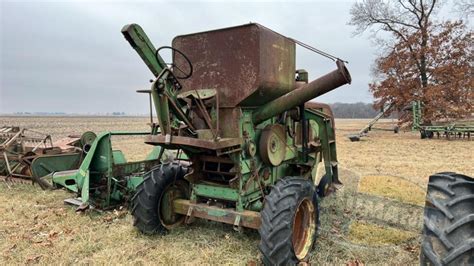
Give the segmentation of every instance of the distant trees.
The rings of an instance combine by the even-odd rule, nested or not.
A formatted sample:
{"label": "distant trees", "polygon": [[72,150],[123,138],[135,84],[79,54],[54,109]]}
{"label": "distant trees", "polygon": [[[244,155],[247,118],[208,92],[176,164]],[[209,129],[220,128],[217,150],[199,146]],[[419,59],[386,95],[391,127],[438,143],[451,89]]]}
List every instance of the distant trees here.
{"label": "distant trees", "polygon": [[332,110],[336,118],[372,118],[376,116],[380,111],[373,108],[373,104],[359,102],[357,103],[336,103],[330,104]]}
{"label": "distant trees", "polygon": [[472,112],[474,98],[473,89],[473,73],[472,65],[473,57],[472,30],[468,30],[461,21],[438,23],[434,21],[433,16],[440,7],[440,2],[436,0],[400,0],[394,1],[372,0],[366,0],[354,4],[351,10],[351,20],[349,24],[357,27],[356,33],[362,33],[369,29],[388,33],[390,38],[378,39],[380,45],[383,49],[383,54],[377,59],[373,70],[374,80],[369,86],[372,93],[377,100],[376,105],[380,106],[387,102],[393,102],[395,106],[394,110],[401,110],[413,100],[421,100],[424,104],[424,118],[429,121],[444,118],[455,118],[462,117]]}
{"label": "distant trees", "polygon": [[112,112],[112,115],[115,116],[125,116],[125,112]]}

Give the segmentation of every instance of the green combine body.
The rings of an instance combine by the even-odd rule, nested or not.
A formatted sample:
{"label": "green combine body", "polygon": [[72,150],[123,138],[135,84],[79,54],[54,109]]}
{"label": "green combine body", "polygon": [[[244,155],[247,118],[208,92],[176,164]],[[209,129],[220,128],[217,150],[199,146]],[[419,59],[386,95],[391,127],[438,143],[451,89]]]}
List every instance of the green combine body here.
{"label": "green combine body", "polygon": [[[244,228],[258,229],[262,238],[260,246],[265,264],[290,264],[305,260],[314,242],[318,224],[318,197],[327,194],[333,183],[339,182],[333,117],[328,106],[307,102],[312,99],[350,82],[352,77],[339,59],[336,70],[308,83],[308,72],[295,69],[295,42],[256,23],[175,37],[171,47],[167,46],[156,49],[140,26],[133,24],[124,26],[122,33],[155,76],[149,90],[159,122],[152,125],[152,134],[145,137],[145,143],[187,154],[187,163],[176,161],[159,165],[146,174],[132,199],[131,208],[137,228],[145,233],[165,232],[184,222],[189,223],[196,217],[231,224],[237,230]],[[167,65],[159,53],[164,49],[171,49],[173,63]]]}

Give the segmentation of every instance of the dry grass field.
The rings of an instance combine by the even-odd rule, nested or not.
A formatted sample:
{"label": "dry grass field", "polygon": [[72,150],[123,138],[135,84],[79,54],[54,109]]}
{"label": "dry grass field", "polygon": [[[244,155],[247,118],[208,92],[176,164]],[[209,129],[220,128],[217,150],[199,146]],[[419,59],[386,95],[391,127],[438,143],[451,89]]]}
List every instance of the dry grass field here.
{"label": "dry grass field", "polygon": [[[359,130],[368,120],[337,120],[337,146],[340,165],[340,175],[344,186],[330,196],[322,200],[320,217],[321,223],[317,245],[311,256],[311,262],[319,264],[345,264],[356,261],[368,264],[417,264],[425,186],[429,175],[441,171],[455,171],[474,176],[474,141],[459,140],[451,141],[442,139],[420,140],[418,134],[410,132],[393,133],[388,131],[373,131],[359,142],[351,143],[346,136]],[[191,225],[181,227],[164,236],[143,236],[131,226],[132,219],[125,209],[101,213],[94,211],[77,214],[72,206],[63,205],[63,199],[74,196],[63,190],[47,191],[28,185],[16,185],[11,188],[0,182],[0,265],[29,263],[52,264],[92,263],[107,264],[252,264],[258,261],[259,255],[257,247],[259,236],[255,231],[234,232],[231,226],[199,220]],[[18,125],[52,134],[54,139],[88,130],[98,132],[108,130],[147,130],[147,118],[107,117],[0,117],[0,125]],[[119,138],[116,147],[123,150],[129,160],[142,159],[150,148],[141,144],[141,139]],[[390,120],[385,120],[379,126],[390,128]]]}

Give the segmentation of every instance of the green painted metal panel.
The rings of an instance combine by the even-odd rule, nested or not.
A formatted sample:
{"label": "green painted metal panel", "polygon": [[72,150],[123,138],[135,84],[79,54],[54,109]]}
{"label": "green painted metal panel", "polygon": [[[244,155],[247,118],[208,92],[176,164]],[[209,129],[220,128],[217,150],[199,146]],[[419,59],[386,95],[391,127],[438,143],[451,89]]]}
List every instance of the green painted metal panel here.
{"label": "green painted metal panel", "polygon": [[125,38],[136,51],[154,75],[158,76],[165,67],[166,69],[166,64],[159,56],[159,61],[155,55],[156,49],[143,30],[139,25],[135,24],[130,24],[123,27],[121,31]]}
{"label": "green painted metal panel", "polygon": [[160,153],[161,153],[162,147],[160,146],[157,146],[153,147],[152,151],[147,155],[146,160],[157,159]]}
{"label": "green painted metal panel", "polygon": [[32,175],[38,177],[42,177],[50,174],[56,172],[69,170],[73,169],[77,169],[81,161],[82,155],[79,153],[74,153],[72,154],[65,154],[42,156],[38,157],[34,159],[31,165]]}
{"label": "green painted metal panel", "polygon": [[[107,208],[122,200],[125,193],[130,193],[134,191],[139,184],[143,181],[143,177],[138,175],[128,176],[137,173],[141,173],[155,165],[159,164],[157,158],[135,162],[127,162],[120,151],[112,151],[111,136],[132,136],[149,135],[149,132],[137,132],[115,131],[113,132],[104,132],[99,134],[92,144],[84,159],[78,169],[73,171],[64,171],[58,172],[53,175],[53,182],[70,190],[80,194],[83,204],[87,204],[91,203],[100,208]],[[106,189],[97,195],[96,187],[102,185],[104,176],[106,179]],[[157,157],[159,154],[159,149],[154,149],[151,156]]]}
{"label": "green painted metal panel", "polygon": [[143,181],[143,176],[133,176],[129,178],[127,184],[127,188],[132,191],[135,191],[139,184],[140,185]]}
{"label": "green painted metal panel", "polygon": [[77,193],[79,192],[79,188],[77,183],[78,181],[78,170],[71,170],[69,171],[63,171],[55,173],[53,175],[52,180],[53,178],[53,183],[57,185],[57,186],[64,187],[69,190]]}
{"label": "green painted metal panel", "polygon": [[127,162],[125,157],[122,151],[120,150],[114,150],[113,153],[113,158],[114,164],[122,164]]}
{"label": "green painted metal panel", "polygon": [[194,184],[193,187],[194,193],[198,196],[213,198],[226,200],[233,201],[237,201],[239,197],[239,194],[237,189],[235,189],[224,187],[210,185],[198,184]]}
{"label": "green painted metal panel", "polygon": [[422,121],[421,102],[418,100],[412,102],[412,109],[413,119],[412,130],[414,131],[419,130],[422,122]]}

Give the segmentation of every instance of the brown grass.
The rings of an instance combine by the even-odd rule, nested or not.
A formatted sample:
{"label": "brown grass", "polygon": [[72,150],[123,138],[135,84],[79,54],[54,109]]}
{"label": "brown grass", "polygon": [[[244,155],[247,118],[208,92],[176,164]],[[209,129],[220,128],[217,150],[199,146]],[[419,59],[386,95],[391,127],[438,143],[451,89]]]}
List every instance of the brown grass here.
{"label": "brown grass", "polygon": [[[131,225],[131,216],[123,210],[101,213],[90,211],[84,214],[76,214],[73,208],[63,204],[62,200],[73,195],[62,190],[47,192],[28,185],[18,185],[10,189],[0,182],[0,264],[49,263],[65,263],[132,264],[136,263],[151,264],[161,263],[166,264],[245,264],[258,260],[258,233],[249,230],[243,233],[234,232],[231,226],[203,221],[177,229],[164,236],[142,236]],[[317,245],[311,256],[311,261],[320,264],[342,264],[356,260],[374,264],[388,263],[401,264],[416,264],[418,260],[419,223],[412,229],[399,227],[395,224],[381,220],[374,221],[359,213],[371,208],[363,201],[356,209],[349,207],[346,195],[357,192],[359,180],[362,176],[385,176],[400,177],[424,188],[428,175],[440,171],[457,171],[474,176],[474,141],[420,140],[418,134],[404,131],[397,135],[390,132],[372,132],[360,142],[352,143],[344,136],[359,130],[367,120],[337,120],[337,139],[341,178],[345,184],[344,188],[321,202],[321,226]],[[0,117],[0,125],[19,125],[50,133],[56,138],[89,130],[98,132],[105,130],[147,130],[147,118],[55,117]],[[144,149],[140,138],[118,138],[116,147],[122,149],[130,160],[142,159],[148,148]],[[412,202],[407,198],[395,196],[401,189],[384,192],[378,190],[388,183],[394,188],[404,187],[406,183],[395,179],[390,181],[373,178],[361,181],[375,184],[378,188],[363,192],[377,196],[391,196],[398,201]],[[410,236],[390,242],[382,247],[376,245],[401,233]],[[424,198],[423,191],[413,190],[417,199]],[[417,217],[422,215],[420,207],[412,215]],[[394,215],[401,215],[406,210],[402,209]],[[411,239],[413,233],[416,240]]]}
{"label": "brown grass", "polygon": [[391,198],[400,201],[417,205],[424,206],[425,202],[425,198],[424,194],[425,189],[412,182],[403,179],[398,177],[388,176],[365,176],[360,179],[358,190],[359,192]]}
{"label": "brown grass", "polygon": [[[371,131],[368,137],[364,138],[359,142],[350,142],[346,136],[359,130],[367,120],[339,120],[336,122],[338,141],[338,154],[341,165],[357,172],[362,175],[379,175],[383,174],[402,177],[414,182],[425,185],[430,175],[437,172],[448,171],[460,172],[470,176],[474,175],[474,141],[460,140],[433,139],[429,140],[421,140],[418,132],[402,131],[398,134],[386,131]],[[382,127],[389,128],[391,125],[390,120],[386,119],[376,125]]]}
{"label": "brown grass", "polygon": [[399,245],[406,242],[411,239],[417,237],[416,233],[384,226],[376,225],[363,222],[355,222],[350,225],[349,234],[350,235],[349,239],[355,243],[365,244],[374,246],[381,245]]}

